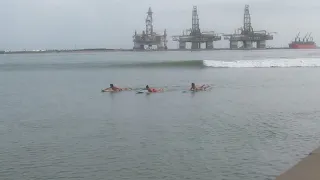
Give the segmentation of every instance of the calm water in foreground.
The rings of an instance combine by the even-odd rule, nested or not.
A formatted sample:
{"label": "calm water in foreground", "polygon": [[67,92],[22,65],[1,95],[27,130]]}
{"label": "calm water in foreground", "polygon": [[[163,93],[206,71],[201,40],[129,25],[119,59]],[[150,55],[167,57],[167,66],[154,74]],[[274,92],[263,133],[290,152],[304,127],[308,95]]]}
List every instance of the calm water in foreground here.
{"label": "calm water in foreground", "polygon": [[[146,179],[165,180],[197,179],[204,180],[258,180],[272,179],[296,163],[319,145],[320,133],[320,100],[319,96],[320,82],[320,51],[299,51],[279,50],[275,51],[244,51],[183,52],[60,54],[14,55],[0,55],[0,180],[88,179],[92,180],[111,179],[125,179],[142,180]],[[168,92],[148,95],[132,92],[110,93],[100,93],[101,88],[107,87],[111,83],[127,87],[140,88],[148,84],[155,87],[166,87]],[[211,84],[214,88],[209,92],[182,93],[191,82]]]}

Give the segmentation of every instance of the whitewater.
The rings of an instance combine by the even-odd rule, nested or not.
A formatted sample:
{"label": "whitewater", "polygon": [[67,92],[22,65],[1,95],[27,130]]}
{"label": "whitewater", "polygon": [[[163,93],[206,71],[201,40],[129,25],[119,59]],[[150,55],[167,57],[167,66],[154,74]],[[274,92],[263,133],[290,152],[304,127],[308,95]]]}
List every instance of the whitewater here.
{"label": "whitewater", "polygon": [[276,67],[280,68],[299,67],[319,67],[320,65],[320,58],[300,58],[298,59],[274,59],[254,60],[245,60],[229,61],[209,60],[203,60],[203,65],[207,67],[222,68],[272,68]]}
{"label": "whitewater", "polygon": [[174,60],[154,61],[144,62],[120,63],[116,63],[109,66],[110,67],[143,68],[286,68],[295,67],[293,68],[302,67],[320,67],[320,58],[268,58],[264,59],[254,59],[246,60],[248,59],[238,60],[221,60],[217,59],[207,60]]}
{"label": "whitewater", "polygon": [[149,61],[119,62],[105,61],[99,62],[95,61],[79,62],[51,62],[53,61],[32,63],[28,62],[13,62],[0,65],[0,70],[5,71],[29,70],[61,69],[59,70],[67,69],[98,69],[123,68],[127,69],[144,68],[152,69],[157,68],[165,69],[169,68],[190,69],[215,68],[295,68],[320,67],[320,58],[312,58],[290,59],[268,59],[246,60],[224,60],[181,60]]}

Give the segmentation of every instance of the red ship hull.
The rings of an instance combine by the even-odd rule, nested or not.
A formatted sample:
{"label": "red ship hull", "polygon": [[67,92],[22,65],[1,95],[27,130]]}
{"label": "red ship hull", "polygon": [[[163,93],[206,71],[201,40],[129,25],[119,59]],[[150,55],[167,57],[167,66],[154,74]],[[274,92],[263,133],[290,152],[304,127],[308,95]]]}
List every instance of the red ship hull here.
{"label": "red ship hull", "polygon": [[289,43],[289,47],[292,49],[316,49],[316,47],[317,49],[316,44],[303,44],[291,43],[290,45]]}

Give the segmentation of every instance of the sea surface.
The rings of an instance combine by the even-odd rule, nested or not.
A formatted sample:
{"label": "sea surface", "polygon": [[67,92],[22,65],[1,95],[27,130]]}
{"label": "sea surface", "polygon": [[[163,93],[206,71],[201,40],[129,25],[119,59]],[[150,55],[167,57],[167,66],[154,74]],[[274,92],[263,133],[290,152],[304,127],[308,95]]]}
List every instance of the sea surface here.
{"label": "sea surface", "polygon": [[[196,180],[265,180],[272,179],[295,164],[319,145],[320,133],[320,50],[259,50],[254,51],[213,51],[191,52],[124,52],[102,53],[71,53],[0,55],[0,180],[65,180],[69,179],[112,180],[180,180],[185,179]],[[101,89],[108,87],[110,83],[123,87],[132,87],[133,91],[114,93],[102,93]],[[214,87],[209,91],[192,93],[183,91],[187,90],[192,82],[199,85],[208,84]],[[136,91],[148,85],[152,87],[167,89],[164,93],[136,94]]]}

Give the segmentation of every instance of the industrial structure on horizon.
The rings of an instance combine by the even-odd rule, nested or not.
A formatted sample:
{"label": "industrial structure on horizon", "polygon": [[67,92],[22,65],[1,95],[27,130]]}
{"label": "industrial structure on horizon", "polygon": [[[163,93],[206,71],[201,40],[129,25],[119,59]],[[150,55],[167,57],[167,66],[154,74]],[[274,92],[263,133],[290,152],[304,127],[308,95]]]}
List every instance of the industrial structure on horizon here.
{"label": "industrial structure on horizon", "polygon": [[192,16],[192,28],[186,30],[186,35],[183,31],[183,34],[178,36],[173,36],[173,41],[178,41],[179,43],[179,49],[186,49],[186,45],[187,43],[191,43],[191,49],[201,49],[201,43],[205,43],[206,50],[207,49],[213,49],[214,47],[212,42],[221,40],[221,36],[217,35],[214,31],[205,32],[201,32],[199,22],[198,12],[196,6],[193,7]]}
{"label": "industrial structure on horizon", "polygon": [[[253,49],[251,48],[266,49],[266,40],[273,40],[273,35],[271,34],[276,32],[268,33],[266,30],[254,31],[251,22],[251,16],[249,10],[249,5],[245,5],[243,21],[243,27],[238,29],[232,34],[222,34],[222,36],[218,34],[213,31],[201,32],[199,22],[198,11],[197,6],[194,6],[192,12],[192,28],[182,32],[182,35],[172,36],[172,40],[179,42],[179,49],[183,50],[187,48],[187,43],[191,43],[191,50],[201,49],[201,45],[205,42],[205,49],[214,49],[214,41],[229,40],[230,44],[230,49]],[[153,21],[152,12],[150,7],[147,13],[146,24],[146,29],[140,35],[135,31],[133,38],[134,45],[133,49],[138,50],[153,49],[153,46],[157,46],[157,50],[167,50],[167,33],[165,29],[163,35],[155,33],[153,27]]]}
{"label": "industrial structure on horizon", "polygon": [[165,29],[163,35],[155,33],[154,31],[153,24],[153,13],[150,7],[147,13],[147,17],[145,21],[146,25],[146,29],[140,34],[136,33],[138,32],[136,30],[135,33],[133,37],[134,46],[133,49],[136,50],[144,50],[147,48],[148,50],[152,50],[154,45],[155,46],[157,47],[157,50],[166,50],[167,48],[167,34]]}
{"label": "industrial structure on horizon", "polygon": [[255,48],[253,43],[256,43],[256,48],[262,49],[266,48],[266,41],[269,40],[273,40],[273,36],[272,33],[267,33],[267,31],[266,30],[254,31],[252,26],[251,23],[251,16],[249,10],[249,5],[245,5],[244,16],[243,23],[243,27],[240,28],[236,30],[234,34],[226,34],[224,35],[225,39],[230,41],[230,49],[250,49]]}
{"label": "industrial structure on horizon", "polygon": [[203,48],[202,44],[205,44],[205,49],[210,50],[214,50],[214,42],[222,40],[228,40],[230,46],[225,48],[216,48],[220,50],[251,49],[320,49],[320,46],[318,47],[310,33],[308,33],[304,36],[300,38],[300,31],[298,34],[286,47],[267,47],[265,43],[269,40],[273,40],[273,35],[277,32],[267,32],[266,30],[254,31],[251,22],[251,17],[249,9],[249,5],[245,5],[243,17],[243,26],[235,30],[234,34],[215,33],[215,31],[207,31],[205,32],[201,31],[200,26],[197,6],[193,6],[192,13],[192,24],[191,28],[186,30],[180,35],[172,36],[172,40],[179,43],[179,47],[176,49],[168,49],[167,44],[167,32],[165,28],[162,34],[154,32],[153,19],[153,13],[150,6],[145,21],[145,29],[140,34],[135,31],[133,38],[133,48],[127,49],[89,48],[83,48],[77,49],[77,47],[69,49],[60,49],[24,50],[0,50],[0,54],[34,53],[45,53],[76,52],[103,52],[126,51],[143,51],[148,50],[167,51],[178,51],[190,49],[193,50],[199,50]]}

